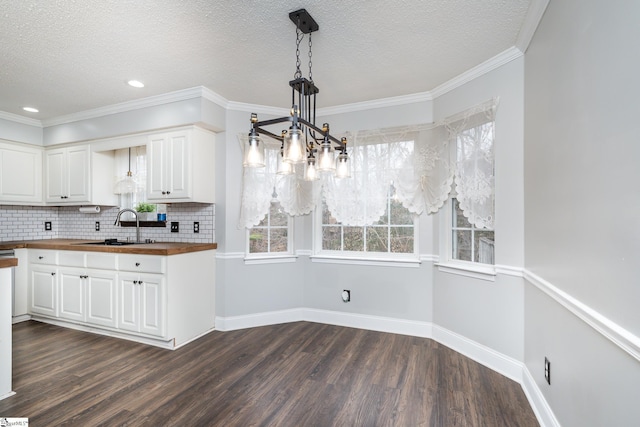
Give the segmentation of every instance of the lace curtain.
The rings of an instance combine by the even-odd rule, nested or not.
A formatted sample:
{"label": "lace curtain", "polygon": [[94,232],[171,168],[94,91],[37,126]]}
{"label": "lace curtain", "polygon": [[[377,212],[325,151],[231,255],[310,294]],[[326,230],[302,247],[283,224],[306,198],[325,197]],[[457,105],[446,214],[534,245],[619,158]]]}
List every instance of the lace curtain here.
{"label": "lace curtain", "polygon": [[497,101],[491,101],[464,112],[463,114],[448,119],[445,125],[449,133],[456,143],[456,165],[455,169],[456,197],[465,217],[474,225],[479,228],[494,229],[495,184],[493,143],[495,128],[494,124]]}
{"label": "lace curtain", "polygon": [[[436,124],[407,126],[369,131],[361,131],[348,135],[352,178],[337,179],[330,175],[321,175],[321,180],[309,182],[303,179],[304,165],[296,165],[295,173],[290,175],[276,175],[277,163],[280,153],[280,142],[264,137],[266,168],[244,168],[240,226],[251,228],[258,224],[266,215],[272,200],[278,200],[286,213],[294,216],[308,214],[324,199],[332,216],[344,225],[360,226],[375,223],[385,213],[389,188],[393,186],[396,198],[411,212],[417,214],[437,212],[448,198],[455,180],[458,199],[464,214],[473,225],[482,228],[493,228],[494,185],[493,162],[493,123],[497,101],[493,100]],[[242,148],[246,140],[246,134],[239,137]]]}

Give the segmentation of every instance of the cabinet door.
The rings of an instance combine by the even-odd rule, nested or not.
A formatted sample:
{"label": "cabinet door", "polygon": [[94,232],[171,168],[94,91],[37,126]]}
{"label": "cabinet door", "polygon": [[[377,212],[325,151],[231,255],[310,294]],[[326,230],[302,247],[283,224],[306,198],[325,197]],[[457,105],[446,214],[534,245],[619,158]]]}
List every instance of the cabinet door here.
{"label": "cabinet door", "polygon": [[160,200],[183,199],[191,197],[191,163],[189,133],[185,131],[151,136],[148,141],[147,149],[148,163],[147,167],[148,181],[148,200]]}
{"label": "cabinet door", "polygon": [[89,201],[90,197],[89,191],[90,185],[90,153],[89,146],[79,146],[77,147],[71,147],[67,149],[67,181],[66,185],[67,189],[67,202]]}
{"label": "cabinet door", "polygon": [[168,181],[167,186],[167,193],[166,197],[170,199],[181,198],[186,198],[190,197],[189,178],[190,169],[189,160],[189,146],[187,133],[170,134],[168,138],[168,149],[170,152],[167,165],[168,169],[167,177]]}
{"label": "cabinet door", "polygon": [[85,288],[84,271],[76,269],[64,269],[60,268],[58,273],[59,277],[60,306],[59,317],[66,319],[85,322]]}
{"label": "cabinet door", "polygon": [[31,302],[30,307],[32,313],[53,316],[57,316],[57,280],[55,268],[40,268],[38,267],[31,270]]}
{"label": "cabinet door", "polygon": [[118,282],[119,283],[118,290],[119,297],[118,312],[118,321],[117,325],[120,329],[139,332],[140,316],[140,290],[138,284],[138,280],[137,276],[120,275]]}
{"label": "cabinet door", "polygon": [[165,336],[165,293],[164,278],[159,275],[150,275],[140,275],[139,281],[138,285],[140,289],[140,312],[141,316],[140,321],[140,332],[158,336]]}
{"label": "cabinet door", "polygon": [[164,148],[166,139],[165,135],[157,135],[149,138],[147,146],[147,197],[149,200],[156,199],[164,199],[166,192],[165,188],[166,163],[167,150]]}
{"label": "cabinet door", "polygon": [[89,202],[90,198],[89,190],[90,186],[90,147],[86,145],[74,147],[49,150],[45,151],[46,187],[45,201],[51,203]]}
{"label": "cabinet door", "polygon": [[47,150],[45,153],[45,169],[46,173],[45,180],[45,198],[46,202],[60,202],[65,200],[67,190],[66,185],[67,181],[66,166],[66,149],[56,149],[54,150]]}
{"label": "cabinet door", "polygon": [[0,143],[0,201],[6,202],[27,203],[25,202],[42,203],[42,150],[23,147]]}
{"label": "cabinet door", "polygon": [[113,327],[117,327],[117,303],[116,274],[111,272],[95,272],[89,271],[86,281],[87,297],[87,315],[86,322],[103,326]]}

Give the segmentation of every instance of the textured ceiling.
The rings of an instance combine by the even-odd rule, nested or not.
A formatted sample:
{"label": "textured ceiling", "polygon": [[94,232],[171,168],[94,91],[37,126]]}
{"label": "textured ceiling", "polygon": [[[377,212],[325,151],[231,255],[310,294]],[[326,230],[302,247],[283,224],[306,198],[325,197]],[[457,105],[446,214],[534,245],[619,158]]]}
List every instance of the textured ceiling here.
{"label": "textured ceiling", "polygon": [[[428,91],[515,45],[531,0],[269,0],[242,0],[222,1],[200,0],[111,1],[107,0],[0,0],[0,111],[43,120],[96,108],[198,86],[207,87],[230,101],[284,107],[290,102],[289,82],[295,70],[295,25],[287,18],[290,11],[305,7],[321,27],[313,36],[313,79],[321,90],[318,99],[320,108]],[[139,79],[147,85],[142,89],[133,89],[125,84],[130,79]],[[303,74],[307,74],[307,46],[301,50]],[[35,114],[22,111],[22,106],[34,106],[41,111]]]}

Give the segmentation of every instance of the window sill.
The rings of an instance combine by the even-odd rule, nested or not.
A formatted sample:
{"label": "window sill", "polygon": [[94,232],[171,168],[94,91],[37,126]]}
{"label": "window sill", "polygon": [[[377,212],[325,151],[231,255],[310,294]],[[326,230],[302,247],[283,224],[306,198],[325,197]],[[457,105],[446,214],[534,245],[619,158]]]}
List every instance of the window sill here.
{"label": "window sill", "polygon": [[244,257],[244,261],[245,265],[269,264],[284,263],[289,263],[296,262],[297,255],[289,254],[280,254],[276,255],[270,254],[256,254],[252,255],[248,255]]}
{"label": "window sill", "polygon": [[417,258],[383,258],[361,257],[348,256],[328,255],[314,255],[310,257],[312,262],[357,265],[378,266],[382,266],[410,268],[418,268],[422,262]]}
{"label": "window sill", "polygon": [[494,265],[480,264],[471,263],[453,262],[451,261],[446,263],[435,263],[439,271],[441,272],[479,279],[489,281],[495,281],[496,273],[496,269]]}

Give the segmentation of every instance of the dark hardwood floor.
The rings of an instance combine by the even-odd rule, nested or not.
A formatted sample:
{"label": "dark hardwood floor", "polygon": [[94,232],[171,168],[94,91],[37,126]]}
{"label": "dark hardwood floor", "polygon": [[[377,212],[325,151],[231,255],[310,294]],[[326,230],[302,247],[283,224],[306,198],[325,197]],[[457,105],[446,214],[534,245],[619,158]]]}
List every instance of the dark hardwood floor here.
{"label": "dark hardwood floor", "polygon": [[302,322],[227,332],[214,332],[174,352],[126,341],[30,321],[13,325],[14,389],[18,394],[0,401],[0,417],[28,417],[32,427],[73,425],[82,426],[388,426],[538,426],[537,422],[520,385],[432,340],[314,323]]}

